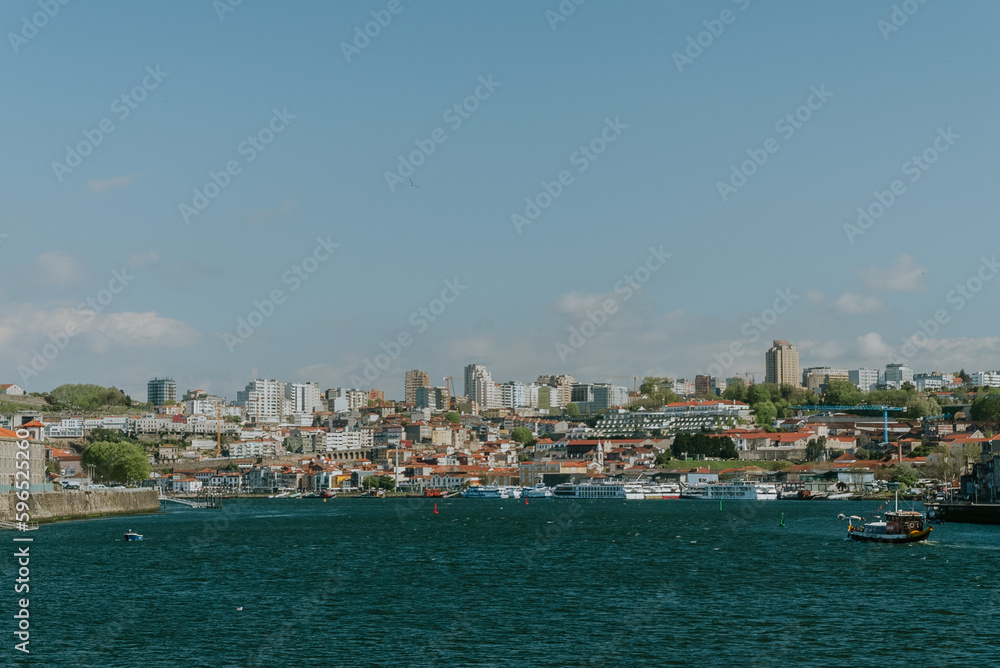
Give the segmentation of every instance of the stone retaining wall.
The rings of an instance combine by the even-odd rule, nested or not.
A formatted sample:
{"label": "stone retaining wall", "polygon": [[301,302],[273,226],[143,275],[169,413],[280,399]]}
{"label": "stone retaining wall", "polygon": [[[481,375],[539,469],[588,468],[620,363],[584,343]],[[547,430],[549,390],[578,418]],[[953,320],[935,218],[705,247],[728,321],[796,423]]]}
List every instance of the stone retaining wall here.
{"label": "stone retaining wall", "polygon": [[[160,507],[158,490],[145,488],[143,489],[76,491],[57,491],[32,493],[28,501],[30,508],[30,522],[44,522],[111,515],[124,515],[157,512]],[[16,498],[13,492],[4,493],[5,500],[0,503],[0,520],[14,521]]]}

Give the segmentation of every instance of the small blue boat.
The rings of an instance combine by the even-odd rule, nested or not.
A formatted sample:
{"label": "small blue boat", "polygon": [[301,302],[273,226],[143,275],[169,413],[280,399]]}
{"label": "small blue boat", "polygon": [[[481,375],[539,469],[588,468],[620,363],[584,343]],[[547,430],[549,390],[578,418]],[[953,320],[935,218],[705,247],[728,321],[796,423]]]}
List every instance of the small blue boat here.
{"label": "small blue boat", "polygon": [[135,532],[130,529],[124,535],[125,541],[140,541],[143,539],[143,535]]}

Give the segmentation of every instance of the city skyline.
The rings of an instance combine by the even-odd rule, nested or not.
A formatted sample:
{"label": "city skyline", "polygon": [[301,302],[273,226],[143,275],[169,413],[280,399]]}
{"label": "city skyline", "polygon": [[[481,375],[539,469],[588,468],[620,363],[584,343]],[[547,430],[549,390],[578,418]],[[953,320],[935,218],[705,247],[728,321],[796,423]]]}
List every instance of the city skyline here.
{"label": "city skyline", "polygon": [[[321,406],[321,396],[334,391],[360,392],[366,395],[377,392],[387,400],[419,405],[433,396],[463,398],[475,403],[481,410],[501,407],[538,406],[538,389],[542,387],[561,391],[550,400],[554,406],[586,400],[571,398],[571,388],[577,386],[603,386],[624,390],[625,399],[646,377],[613,376],[607,379],[577,379],[569,375],[539,374],[535,380],[517,379],[495,380],[486,365],[471,363],[465,366],[464,394],[459,393],[455,377],[442,376],[440,384],[433,381],[434,376],[422,369],[407,370],[401,388],[381,387],[362,389],[348,385],[322,386],[312,380],[282,380],[257,377],[251,380],[228,401],[245,407],[254,393],[264,387],[271,406],[276,407],[284,400],[295,406]],[[889,363],[880,367],[837,368],[828,366],[802,366],[794,356],[783,373],[792,374],[777,381],[766,378],[759,380],[747,375],[725,376],[698,375],[693,378],[671,377],[677,395],[721,395],[730,382],[788,384],[822,395],[826,390],[826,383],[832,379],[848,381],[863,391],[869,391],[879,385],[899,389],[906,383],[913,385],[918,392],[949,389],[948,379],[957,380],[961,370],[968,374],[971,386],[1000,386],[1000,371],[983,370],[971,367],[952,370],[916,369],[902,363]],[[155,386],[165,381],[171,385],[171,398],[178,396],[175,382],[168,378],[153,378],[147,384],[147,401],[160,406],[150,398]],[[765,366],[776,349],[795,351],[793,343],[775,339],[774,346],[765,353]],[[201,388],[187,388],[182,401],[212,398]],[[631,379],[632,387],[621,383]],[[518,395],[525,403],[515,403]],[[520,386],[520,390],[512,390],[510,386]],[[297,409],[289,412],[311,412]],[[447,410],[439,404],[436,409]],[[426,391],[420,400],[421,390]]]}
{"label": "city skyline", "polygon": [[[36,392],[69,382],[116,384],[141,397],[146,379],[167,372],[182,386],[230,396],[255,376],[311,379],[324,386],[399,387],[408,368],[457,377],[468,361],[484,362],[497,378],[531,378],[542,369],[596,380],[612,376],[764,375],[763,354],[773,338],[794,341],[804,364],[858,369],[896,361],[927,369],[1000,368],[1000,344],[989,313],[998,298],[994,251],[968,242],[992,233],[990,189],[997,92],[981,84],[993,71],[977,50],[1000,8],[982,1],[948,9],[929,4],[895,27],[890,5],[777,7],[742,1],[716,6],[679,2],[649,4],[637,15],[589,2],[560,21],[532,3],[514,2],[476,13],[459,5],[410,5],[365,39],[363,30],[384,7],[311,5],[301,13],[270,5],[242,5],[220,15],[209,5],[151,7],[141,21],[106,7],[83,12],[67,6],[29,37],[7,41],[12,65],[0,74],[10,100],[11,152],[23,158],[0,165],[0,248],[12,272],[0,296],[1,377]],[[28,9],[14,2],[0,10],[0,21],[18,35]],[[919,67],[920,78],[897,76],[903,67]],[[961,220],[963,234],[946,234],[950,220]],[[509,49],[511,33],[524,40],[525,50]]]}

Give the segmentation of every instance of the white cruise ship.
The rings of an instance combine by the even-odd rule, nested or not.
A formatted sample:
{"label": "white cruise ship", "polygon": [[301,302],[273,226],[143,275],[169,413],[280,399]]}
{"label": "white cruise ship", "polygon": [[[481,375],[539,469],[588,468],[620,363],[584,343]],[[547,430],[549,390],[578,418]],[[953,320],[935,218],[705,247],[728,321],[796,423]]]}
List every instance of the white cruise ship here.
{"label": "white cruise ship", "polygon": [[624,499],[626,496],[624,485],[617,483],[582,483],[578,484],[568,483],[564,483],[556,486],[553,492],[555,498],[572,498],[583,499],[616,498]]}
{"label": "white cruise ship", "polygon": [[705,489],[704,500],[745,500],[750,501],[759,500],[777,500],[778,494],[776,485],[768,483],[728,483],[708,484]]}
{"label": "white cruise ship", "polygon": [[465,498],[510,498],[506,488],[493,485],[483,486],[485,485],[471,486],[460,494]]}

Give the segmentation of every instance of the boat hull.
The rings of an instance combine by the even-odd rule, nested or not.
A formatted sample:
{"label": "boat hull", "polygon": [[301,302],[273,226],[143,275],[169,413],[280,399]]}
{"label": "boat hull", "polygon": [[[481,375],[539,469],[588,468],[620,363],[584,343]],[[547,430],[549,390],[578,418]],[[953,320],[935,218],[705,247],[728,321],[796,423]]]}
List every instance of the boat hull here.
{"label": "boat hull", "polygon": [[880,535],[865,534],[863,531],[849,531],[847,536],[851,539],[860,542],[891,543],[896,544],[917,542],[927,540],[932,530],[932,526],[921,531],[913,531],[908,534]]}

